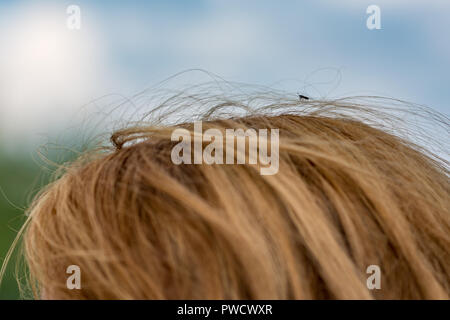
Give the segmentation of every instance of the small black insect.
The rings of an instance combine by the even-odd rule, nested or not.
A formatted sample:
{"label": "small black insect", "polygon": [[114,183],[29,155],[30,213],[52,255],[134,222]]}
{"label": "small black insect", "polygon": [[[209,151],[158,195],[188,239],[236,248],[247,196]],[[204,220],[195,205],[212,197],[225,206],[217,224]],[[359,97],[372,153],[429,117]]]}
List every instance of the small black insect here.
{"label": "small black insect", "polygon": [[309,100],[309,97],[299,94],[298,93],[299,100]]}

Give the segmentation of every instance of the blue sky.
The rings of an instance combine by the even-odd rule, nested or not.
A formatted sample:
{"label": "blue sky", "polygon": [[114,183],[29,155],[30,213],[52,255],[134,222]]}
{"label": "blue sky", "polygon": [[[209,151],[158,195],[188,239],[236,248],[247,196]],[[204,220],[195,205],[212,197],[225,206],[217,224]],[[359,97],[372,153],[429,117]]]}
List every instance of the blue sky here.
{"label": "blue sky", "polygon": [[[57,132],[72,113],[91,100],[111,93],[129,96],[183,70],[194,68],[204,69],[228,80],[267,85],[294,92],[299,91],[312,97],[331,98],[353,95],[380,95],[398,98],[429,106],[449,116],[450,89],[450,1],[381,0],[377,1],[352,0],[270,1],[263,0],[241,1],[36,1],[0,1],[0,133],[6,140],[12,138],[28,140],[40,133]],[[81,30],[68,30],[66,26],[66,7],[73,3],[81,8]],[[381,8],[381,30],[368,30],[366,26],[366,9],[372,3]]]}

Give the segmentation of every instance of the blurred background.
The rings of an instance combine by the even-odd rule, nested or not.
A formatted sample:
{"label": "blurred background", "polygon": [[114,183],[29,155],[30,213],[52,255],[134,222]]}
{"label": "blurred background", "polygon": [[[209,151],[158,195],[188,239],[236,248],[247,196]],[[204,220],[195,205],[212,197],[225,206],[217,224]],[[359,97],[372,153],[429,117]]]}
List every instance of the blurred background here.
{"label": "blurred background", "polygon": [[[276,1],[272,0],[144,1],[10,1],[0,0],[0,263],[4,257],[24,219],[24,210],[35,193],[46,184],[55,167],[49,161],[61,162],[77,156],[73,150],[49,146],[84,144],[90,135],[107,129],[96,121],[89,132],[85,123],[110,106],[133,97],[135,93],[147,89],[180,72],[192,69],[198,70],[182,73],[183,83],[211,80],[210,72],[229,81],[242,82],[271,87],[316,98],[334,98],[357,95],[377,95],[397,98],[428,106],[448,116],[450,112],[450,0],[344,0]],[[11,260],[0,290],[0,299],[20,299],[14,272],[15,258]],[[366,22],[371,14],[365,12],[370,4],[380,7],[381,29],[368,29]]]}

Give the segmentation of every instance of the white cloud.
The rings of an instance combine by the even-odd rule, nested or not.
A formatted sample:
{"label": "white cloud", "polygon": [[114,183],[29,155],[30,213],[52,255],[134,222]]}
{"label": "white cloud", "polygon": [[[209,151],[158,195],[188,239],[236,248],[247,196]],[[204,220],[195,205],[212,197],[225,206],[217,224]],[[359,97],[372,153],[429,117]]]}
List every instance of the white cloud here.
{"label": "white cloud", "polygon": [[17,6],[12,10],[3,10],[0,16],[0,41],[1,45],[0,58],[0,81],[1,85],[0,98],[0,123],[3,132],[15,135],[28,135],[39,130],[45,132],[45,128],[57,126],[62,119],[67,118],[74,109],[91,99],[106,76],[102,48],[101,44],[95,34],[94,29],[90,26],[89,32],[83,30],[77,31],[67,29],[65,7],[46,7],[42,5],[36,6]]}

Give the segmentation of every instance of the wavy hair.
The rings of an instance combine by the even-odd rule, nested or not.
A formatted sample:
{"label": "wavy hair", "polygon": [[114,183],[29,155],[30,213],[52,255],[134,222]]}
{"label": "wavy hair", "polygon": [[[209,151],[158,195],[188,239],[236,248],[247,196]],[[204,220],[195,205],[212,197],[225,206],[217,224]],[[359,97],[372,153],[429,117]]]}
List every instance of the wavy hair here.
{"label": "wavy hair", "polygon": [[[204,129],[279,129],[279,172],[273,175],[260,175],[258,164],[173,164],[170,153],[175,143],[170,139],[174,128],[184,128],[192,132],[192,121],[172,124],[144,123],[117,131],[111,137],[114,146],[93,152],[68,166],[63,175],[41,192],[30,208],[30,217],[23,229],[24,251],[36,297],[55,299],[448,299],[450,290],[450,188],[448,162],[432,155],[412,141],[396,134],[397,127],[389,129],[372,121],[376,118],[391,121],[391,116],[382,116],[363,103],[354,103],[347,100],[323,101],[277,102],[239,116],[226,115],[217,111],[238,103],[219,103],[202,116]],[[66,267],[75,264],[81,268],[82,290],[69,290],[66,286]],[[381,269],[381,289],[368,290],[366,268],[375,264]],[[448,130],[448,119],[444,117],[439,125]]]}

